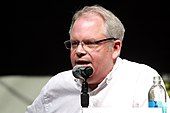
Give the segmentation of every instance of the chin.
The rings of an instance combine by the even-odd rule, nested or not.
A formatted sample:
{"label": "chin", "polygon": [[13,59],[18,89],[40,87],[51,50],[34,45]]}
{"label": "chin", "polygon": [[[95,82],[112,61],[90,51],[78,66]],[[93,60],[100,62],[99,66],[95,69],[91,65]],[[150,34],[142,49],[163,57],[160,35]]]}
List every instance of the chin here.
{"label": "chin", "polygon": [[96,82],[95,79],[91,76],[87,79],[87,83],[92,85],[93,84],[97,84],[97,80]]}

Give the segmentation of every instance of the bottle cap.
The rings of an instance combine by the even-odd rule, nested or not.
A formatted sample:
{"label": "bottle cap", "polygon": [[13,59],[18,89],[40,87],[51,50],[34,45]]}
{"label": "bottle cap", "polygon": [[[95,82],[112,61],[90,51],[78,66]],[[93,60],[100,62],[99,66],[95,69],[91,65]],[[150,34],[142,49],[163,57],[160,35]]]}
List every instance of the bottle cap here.
{"label": "bottle cap", "polygon": [[157,84],[161,82],[161,77],[160,76],[157,76],[153,77],[153,81],[156,85]]}

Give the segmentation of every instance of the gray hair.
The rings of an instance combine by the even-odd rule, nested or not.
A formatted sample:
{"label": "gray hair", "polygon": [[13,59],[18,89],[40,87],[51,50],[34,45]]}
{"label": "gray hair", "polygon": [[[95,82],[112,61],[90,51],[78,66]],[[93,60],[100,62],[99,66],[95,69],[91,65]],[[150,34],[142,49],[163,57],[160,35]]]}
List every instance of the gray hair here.
{"label": "gray hair", "polygon": [[86,6],[82,9],[76,12],[73,17],[72,20],[72,21],[69,33],[71,33],[72,28],[74,23],[77,19],[83,15],[86,15],[90,13],[95,14],[96,14],[102,17],[105,23],[105,26],[106,30],[105,35],[109,37],[113,37],[117,39],[123,40],[125,31],[123,24],[121,22],[111,11],[107,10],[101,6],[97,5],[93,5],[95,6]]}

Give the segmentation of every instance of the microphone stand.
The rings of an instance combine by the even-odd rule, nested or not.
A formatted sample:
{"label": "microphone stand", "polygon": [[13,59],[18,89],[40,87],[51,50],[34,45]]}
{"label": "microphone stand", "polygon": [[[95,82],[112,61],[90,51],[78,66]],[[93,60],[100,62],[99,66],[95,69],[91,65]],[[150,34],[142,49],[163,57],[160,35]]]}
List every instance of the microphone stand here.
{"label": "microphone stand", "polygon": [[89,99],[88,88],[88,84],[86,80],[86,78],[82,83],[81,97],[81,106],[84,107],[88,107],[89,105]]}
{"label": "microphone stand", "polygon": [[89,105],[89,100],[88,87],[87,78],[89,78],[90,74],[91,76],[93,72],[93,68],[90,66],[85,67],[79,66],[75,66],[72,71],[74,77],[79,79],[82,80],[82,84],[81,97],[81,106],[84,107],[88,107]]}

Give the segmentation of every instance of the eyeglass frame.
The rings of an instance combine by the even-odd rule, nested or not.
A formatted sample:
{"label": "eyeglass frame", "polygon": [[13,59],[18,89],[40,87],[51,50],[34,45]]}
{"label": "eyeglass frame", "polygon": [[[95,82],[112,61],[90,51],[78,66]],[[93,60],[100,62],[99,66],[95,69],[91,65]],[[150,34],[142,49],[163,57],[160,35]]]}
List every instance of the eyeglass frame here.
{"label": "eyeglass frame", "polygon": [[[79,46],[80,42],[82,44],[82,47],[84,45],[88,47],[88,45],[93,45],[94,44],[98,45],[99,43],[101,43],[101,42],[110,41],[110,40],[114,40],[114,41],[117,40],[117,38],[111,37],[110,38],[104,38],[105,39],[97,40],[97,41],[94,41],[93,42],[91,41],[91,42],[89,41],[88,43],[90,44],[86,44],[87,42],[84,41],[78,41],[77,39],[75,42],[77,43],[74,45],[75,46],[73,49],[77,48]],[[64,45],[65,45],[66,49],[69,49],[70,50],[73,47],[73,44],[72,44],[73,40],[66,40],[66,41],[64,41]],[[90,43],[89,42],[90,42]]]}

